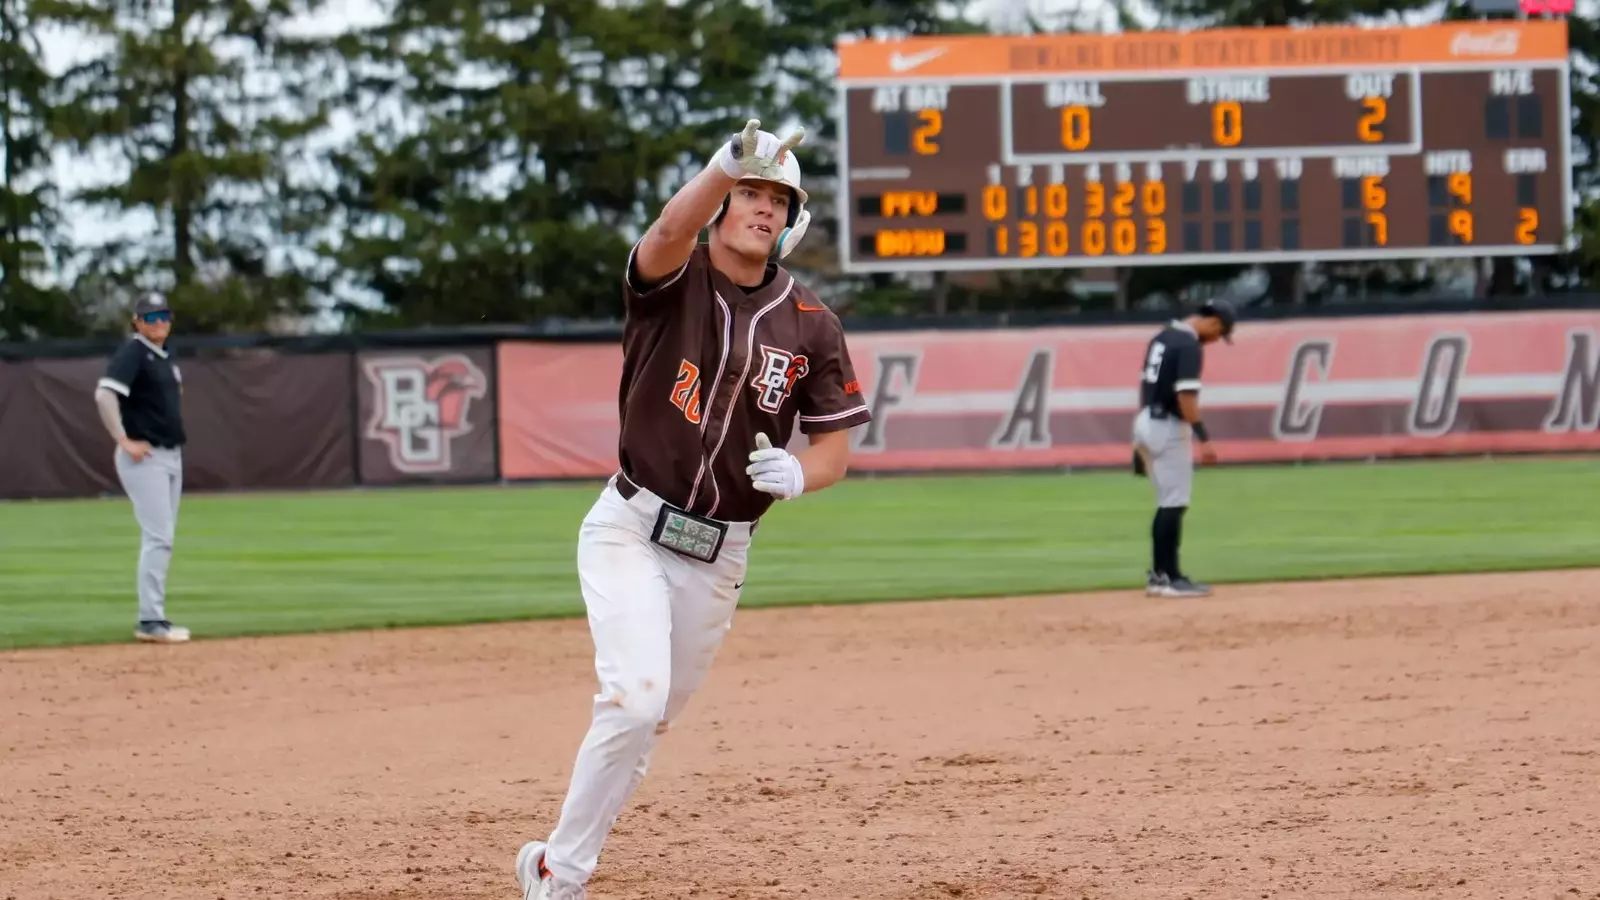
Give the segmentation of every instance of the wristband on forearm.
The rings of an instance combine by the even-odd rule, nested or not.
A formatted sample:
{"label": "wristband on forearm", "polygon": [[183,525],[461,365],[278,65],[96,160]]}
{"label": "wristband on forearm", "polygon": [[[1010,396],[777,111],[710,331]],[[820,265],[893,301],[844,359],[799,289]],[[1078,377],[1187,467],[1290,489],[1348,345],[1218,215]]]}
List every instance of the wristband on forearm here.
{"label": "wristband on forearm", "polygon": [[1191,426],[1194,433],[1202,442],[1209,442],[1209,436],[1206,427],[1202,421],[1196,420]]}

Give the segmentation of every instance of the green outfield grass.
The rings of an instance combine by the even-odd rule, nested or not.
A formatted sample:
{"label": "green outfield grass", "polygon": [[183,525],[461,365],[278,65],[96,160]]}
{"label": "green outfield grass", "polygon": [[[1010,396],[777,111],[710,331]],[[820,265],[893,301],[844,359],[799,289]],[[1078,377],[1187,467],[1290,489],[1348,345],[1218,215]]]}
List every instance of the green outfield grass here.
{"label": "green outfield grass", "polygon": [[[372,491],[293,495],[191,495],[184,498],[170,583],[169,614],[201,637],[531,618],[581,613],[573,564],[576,529],[598,485]],[[760,530],[745,594],[747,605],[958,597],[1138,587],[1148,562],[1149,484],[1124,472],[853,479],[827,492],[778,506]],[[1600,463],[1593,459],[1428,462],[1209,470],[1201,473],[1186,526],[1185,569],[1214,583],[1368,575],[1600,565]],[[0,648],[128,640],[136,608],[132,594],[138,537],[126,499],[0,504]]]}

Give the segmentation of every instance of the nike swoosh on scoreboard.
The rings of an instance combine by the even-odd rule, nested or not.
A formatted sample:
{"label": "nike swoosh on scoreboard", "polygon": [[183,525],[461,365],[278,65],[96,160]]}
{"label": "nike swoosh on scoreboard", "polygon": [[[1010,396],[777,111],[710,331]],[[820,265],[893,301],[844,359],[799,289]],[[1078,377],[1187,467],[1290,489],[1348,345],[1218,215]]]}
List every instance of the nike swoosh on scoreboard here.
{"label": "nike swoosh on scoreboard", "polygon": [[896,72],[906,72],[917,68],[947,53],[947,48],[938,47],[919,53],[907,55],[896,51],[892,53],[889,59],[889,68]]}

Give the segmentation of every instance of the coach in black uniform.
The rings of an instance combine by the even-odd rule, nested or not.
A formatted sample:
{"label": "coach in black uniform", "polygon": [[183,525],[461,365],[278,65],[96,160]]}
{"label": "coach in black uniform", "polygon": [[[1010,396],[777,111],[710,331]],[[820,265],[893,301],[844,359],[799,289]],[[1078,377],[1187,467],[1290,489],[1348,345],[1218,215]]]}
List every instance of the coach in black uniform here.
{"label": "coach in black uniform", "polygon": [[172,320],[171,310],[160,296],[146,296],[136,303],[131,322],[136,333],[115,352],[94,393],[102,422],[117,444],[113,462],[142,532],[137,579],[139,612],[135,638],[144,641],[168,643],[189,640],[189,631],[168,621],[165,609],[166,578],[170,562],[182,483],[182,448],[186,441],[181,412],[181,374],[166,348]]}
{"label": "coach in black uniform", "polygon": [[1133,423],[1134,465],[1136,474],[1148,475],[1156,492],[1157,508],[1152,525],[1152,568],[1147,577],[1147,596],[1198,597],[1210,594],[1210,587],[1194,582],[1182,573],[1179,564],[1182,522],[1190,501],[1194,464],[1190,433],[1198,439],[1203,463],[1215,463],[1216,457],[1200,414],[1199,398],[1204,345],[1223,339],[1230,341],[1237,313],[1227,301],[1212,301],[1182,320],[1172,320],[1147,345],[1140,378],[1140,410]]}

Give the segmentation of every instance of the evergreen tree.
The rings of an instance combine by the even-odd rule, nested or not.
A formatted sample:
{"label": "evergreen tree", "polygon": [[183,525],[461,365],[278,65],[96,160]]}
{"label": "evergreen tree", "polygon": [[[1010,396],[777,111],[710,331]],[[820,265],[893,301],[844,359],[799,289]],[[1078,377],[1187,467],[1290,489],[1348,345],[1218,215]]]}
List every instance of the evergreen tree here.
{"label": "evergreen tree", "polygon": [[[352,67],[348,101],[386,122],[369,121],[362,134],[332,155],[338,182],[335,197],[350,226],[323,250],[348,275],[344,290],[364,292],[382,305],[378,313],[345,306],[363,324],[406,325],[528,321],[544,317],[583,317],[617,313],[617,273],[633,234],[658,198],[657,182],[694,145],[695,109],[759,103],[748,91],[748,73],[720,58],[700,36],[757,14],[734,0],[668,5],[664,0],[608,5],[588,0],[500,0],[457,6],[414,0],[396,0],[387,22],[345,37],[341,45]],[[684,85],[686,73],[709,71],[713,77],[694,91]]]}
{"label": "evergreen tree", "polygon": [[319,42],[287,38],[282,27],[297,14],[311,11],[321,0],[165,0],[42,0],[53,16],[103,51],[62,75],[59,131],[87,161],[121,160],[125,167],[78,192],[73,199],[90,211],[120,225],[120,235],[83,248],[81,296],[86,303],[109,293],[167,289],[188,331],[260,330],[310,309],[312,283],[291,254],[311,224],[302,214],[304,189],[291,165],[309,140],[326,124],[326,107],[319,95],[322,71]]}
{"label": "evergreen tree", "polygon": [[57,194],[50,176],[49,73],[44,69],[35,13],[26,0],[0,0],[0,340],[22,340],[71,334],[76,330],[75,313],[62,291],[51,283],[63,245]]}
{"label": "evergreen tree", "polygon": [[1561,278],[1565,287],[1579,287],[1592,291],[1600,290],[1600,24],[1592,17],[1572,16],[1568,23],[1571,78],[1572,126],[1575,205],[1574,228],[1577,248],[1554,263],[1552,274]]}

